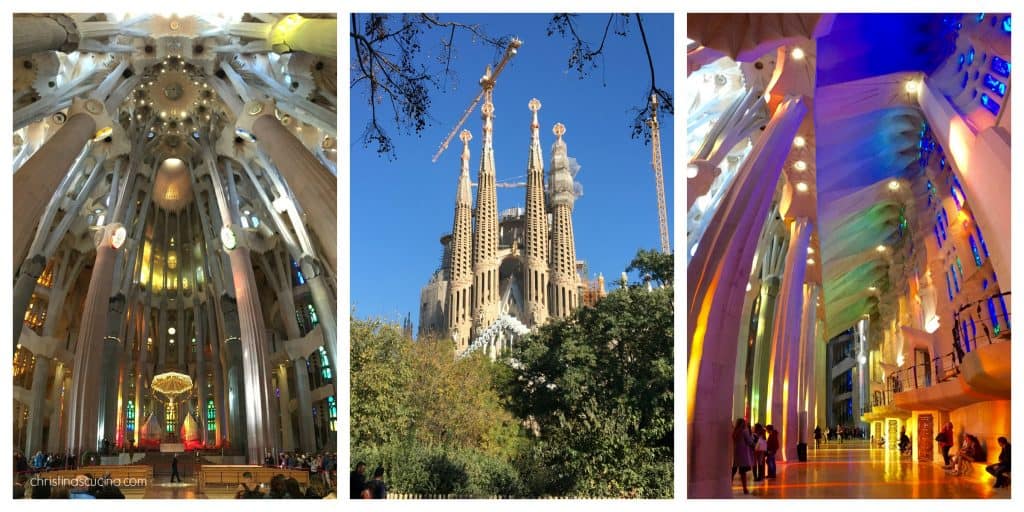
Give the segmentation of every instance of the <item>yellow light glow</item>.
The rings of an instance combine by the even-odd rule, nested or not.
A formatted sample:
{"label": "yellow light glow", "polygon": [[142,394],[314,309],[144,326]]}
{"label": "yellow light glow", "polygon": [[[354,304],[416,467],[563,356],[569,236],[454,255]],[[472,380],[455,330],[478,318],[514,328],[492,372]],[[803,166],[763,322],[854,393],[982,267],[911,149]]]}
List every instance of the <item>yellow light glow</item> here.
{"label": "yellow light glow", "polygon": [[108,137],[112,134],[112,127],[104,127],[98,130],[95,134],[93,140],[98,141],[104,139]]}
{"label": "yellow light glow", "polygon": [[813,265],[815,264],[815,260],[812,258],[808,258],[807,260],[807,264],[809,265]]}
{"label": "yellow light glow", "polygon": [[912,94],[918,91],[919,85],[916,80],[909,80],[905,84],[904,88],[906,92]]}
{"label": "yellow light glow", "polygon": [[796,189],[800,192],[806,192],[809,190],[809,186],[804,182],[798,182],[796,185]]}
{"label": "yellow light glow", "polygon": [[805,161],[801,160],[799,160],[794,163],[794,168],[799,171],[803,171],[807,169],[807,165]]}
{"label": "yellow light glow", "polygon": [[807,252],[809,254],[813,254],[815,253],[814,248],[809,246]]}
{"label": "yellow light glow", "polygon": [[900,186],[899,182],[897,180],[893,180],[889,182],[888,186],[889,190],[890,190],[894,191],[899,190]]}
{"label": "yellow light glow", "polygon": [[806,141],[804,137],[800,136],[796,136],[793,141],[794,146],[801,148],[805,146],[806,145]]}
{"label": "yellow light glow", "polygon": [[882,245],[878,245],[876,248],[876,251],[880,253],[884,253],[887,249],[886,246]]}
{"label": "yellow light glow", "polygon": [[792,50],[791,55],[794,60],[802,60],[805,56],[805,52],[801,48],[797,47]]}

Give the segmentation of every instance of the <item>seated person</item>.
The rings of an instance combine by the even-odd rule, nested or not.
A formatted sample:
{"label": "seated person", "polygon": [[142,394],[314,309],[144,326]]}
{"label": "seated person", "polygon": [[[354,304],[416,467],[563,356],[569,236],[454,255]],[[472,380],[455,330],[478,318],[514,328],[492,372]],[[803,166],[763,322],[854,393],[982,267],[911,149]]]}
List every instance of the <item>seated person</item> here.
{"label": "seated person", "polygon": [[1010,445],[1008,441],[1005,437],[998,437],[998,443],[1001,449],[998,463],[987,466],[986,471],[996,477],[995,488],[1005,487],[1009,485],[1009,478],[1006,476],[1009,475],[1011,470],[1010,457]]}
{"label": "seated person", "polygon": [[901,430],[898,445],[898,447],[901,453],[910,451],[911,446],[911,441],[909,437],[906,433],[906,427],[902,427]]}
{"label": "seated person", "polygon": [[970,464],[984,457],[980,443],[976,436],[969,434],[965,434],[964,440],[958,453],[956,454],[953,468],[951,472],[960,476],[968,471]]}

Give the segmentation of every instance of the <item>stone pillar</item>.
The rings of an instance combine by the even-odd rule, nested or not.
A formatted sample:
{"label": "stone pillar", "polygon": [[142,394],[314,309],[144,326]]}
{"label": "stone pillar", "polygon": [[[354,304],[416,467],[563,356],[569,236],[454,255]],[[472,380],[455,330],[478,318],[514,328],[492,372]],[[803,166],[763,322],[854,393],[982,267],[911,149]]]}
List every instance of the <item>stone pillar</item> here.
{"label": "stone pillar", "polygon": [[789,98],[781,104],[725,195],[687,268],[688,278],[687,302],[688,314],[687,428],[688,442],[688,498],[731,497],[730,473],[732,449],[730,407],[736,359],[736,344],[720,340],[734,340],[738,334],[750,264],[778,182],[781,170],[807,109],[801,99]]}
{"label": "stone pillar", "polygon": [[102,345],[106,330],[116,250],[112,245],[111,238],[117,226],[113,224],[104,227],[99,233],[96,254],[82,316],[82,321],[76,345],[72,387],[70,396],[68,422],[68,448],[76,451],[96,449],[100,434],[97,429],[99,425],[99,390]]}
{"label": "stone pillar", "polygon": [[[312,405],[306,358],[293,358],[293,364],[295,369],[296,391],[296,397],[298,402],[299,440],[300,447],[305,451],[314,451],[316,442],[312,414]],[[294,313],[295,307],[290,285],[286,285],[278,295],[280,312],[288,339],[295,340],[302,336]],[[290,401],[284,402],[282,390],[282,404],[289,404],[283,411],[290,418]],[[292,423],[290,419],[284,424],[290,432]],[[294,447],[294,438],[292,443]]]}
{"label": "stone pillar", "polygon": [[[337,325],[334,310],[336,301],[329,290],[326,281],[327,275],[325,270],[319,261],[306,255],[300,263],[312,296],[312,301],[319,319],[319,325],[324,335],[324,346],[334,375],[338,376],[339,372],[337,354]],[[292,316],[294,320],[294,307]],[[338,382],[336,377],[334,382]]]}
{"label": "stone pillar", "polygon": [[804,286],[804,306],[802,315],[801,336],[799,346],[797,398],[798,418],[798,442],[807,443],[809,438],[808,434],[814,428],[809,423],[813,413],[813,370],[814,352],[816,347],[817,309],[817,302],[820,291],[819,285],[807,282]]}
{"label": "stone pillar", "polygon": [[320,248],[326,257],[331,268],[336,269],[337,231],[337,177],[330,173],[304,145],[274,117],[275,104],[254,101],[246,104],[238,117],[237,127],[256,135],[258,148],[266,153],[289,186],[297,202],[303,206],[306,216],[305,221],[313,230],[320,242]]}
{"label": "stone pillar", "polygon": [[86,143],[97,133],[97,129],[112,125],[102,103],[96,100],[74,99],[69,111],[69,117],[61,128],[21,167],[14,173],[13,186],[13,261],[19,262],[24,260],[34,234],[34,228],[44,212],[54,191]]}
{"label": "stone pillar", "polygon": [[47,451],[54,452],[60,451],[62,447],[61,426],[61,421],[66,401],[65,396],[61,391],[65,381],[65,368],[63,362],[57,361],[53,379],[53,388],[50,397],[50,402],[51,406],[49,418],[49,429],[46,446]]}
{"label": "stone pillar", "polygon": [[796,460],[796,446],[798,442],[797,417],[799,394],[797,387],[798,381],[799,347],[801,335],[807,248],[813,228],[807,218],[797,218],[792,221],[790,227],[790,241],[779,295],[780,299],[774,322],[772,341],[772,367],[769,375],[770,383],[768,401],[770,408],[768,420],[781,433],[780,443],[784,461],[791,462]]}
{"label": "stone pillar", "polygon": [[309,376],[306,358],[297,358],[293,360],[296,379],[296,395],[298,403],[298,416],[300,425],[299,438],[300,450],[307,452],[314,452],[316,449],[316,440],[312,418],[312,405]]}
{"label": "stone pillar", "polygon": [[12,24],[14,55],[16,57],[28,56],[38,52],[51,51],[61,51],[67,53],[76,50],[79,37],[72,18],[58,14],[16,14]]}
{"label": "stone pillar", "polygon": [[[217,308],[213,303],[216,299],[207,297],[206,309],[206,327],[210,335],[211,361],[213,373],[213,379],[215,411],[216,437],[212,446],[222,447],[222,441],[228,438],[226,416],[228,409],[225,398],[225,382],[223,372],[223,363],[220,353],[220,343],[217,336],[217,323],[210,315],[217,315]],[[214,311],[209,311],[210,307]]]}
{"label": "stone pillar", "polygon": [[206,336],[203,327],[203,318],[205,314],[202,306],[194,308],[193,321],[193,334],[195,337],[196,352],[195,369],[196,374],[197,406],[197,420],[199,424],[200,432],[200,442],[205,447],[208,440],[207,420],[206,416],[208,395],[207,388],[205,357]]}
{"label": "stone pillar", "polygon": [[280,420],[282,427],[282,451],[291,452],[295,450],[295,444],[294,433],[292,425],[290,408],[291,398],[288,379],[288,373],[287,364],[280,364],[278,367],[278,378]]}
{"label": "stone pillar", "polygon": [[35,364],[33,375],[28,420],[26,426],[26,441],[24,452],[26,456],[31,457],[38,451],[43,449],[42,434],[42,427],[46,402],[46,390],[51,362],[50,358],[41,354],[35,354]]}

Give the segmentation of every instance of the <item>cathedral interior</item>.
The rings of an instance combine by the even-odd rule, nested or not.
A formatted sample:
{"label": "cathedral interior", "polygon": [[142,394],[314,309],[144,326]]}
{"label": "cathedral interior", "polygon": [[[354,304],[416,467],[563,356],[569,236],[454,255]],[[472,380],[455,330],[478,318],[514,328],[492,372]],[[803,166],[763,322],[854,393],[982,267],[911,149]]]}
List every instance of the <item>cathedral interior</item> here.
{"label": "cathedral interior", "polygon": [[260,464],[268,453],[335,451],[337,426],[336,239],[337,225],[336,14],[135,14],[83,13],[14,15],[13,102],[14,448],[30,457],[39,452],[108,457],[126,451],[176,452],[195,450],[227,463]]}
{"label": "cathedral interior", "polygon": [[[993,480],[979,462],[971,477],[930,488],[928,475],[951,463],[933,439],[948,424],[957,447],[973,436],[982,446],[976,460],[997,461],[1002,438],[1010,436],[1011,339],[1010,148],[1010,15],[1006,13],[936,14],[691,14],[688,18],[687,218],[688,400],[688,495],[692,498],[731,497],[742,491],[726,475],[744,425],[775,426],[784,476],[751,492],[768,497],[990,497]],[[825,431],[855,433],[862,450],[810,451]]]}

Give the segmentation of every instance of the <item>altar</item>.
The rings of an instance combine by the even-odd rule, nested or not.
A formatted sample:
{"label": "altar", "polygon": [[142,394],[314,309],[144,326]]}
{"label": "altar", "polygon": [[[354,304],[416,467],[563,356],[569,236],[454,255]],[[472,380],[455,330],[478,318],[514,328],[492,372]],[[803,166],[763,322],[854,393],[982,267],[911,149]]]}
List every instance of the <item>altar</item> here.
{"label": "altar", "polygon": [[167,443],[165,442],[160,444],[160,453],[181,453],[185,452],[185,445],[182,443]]}

